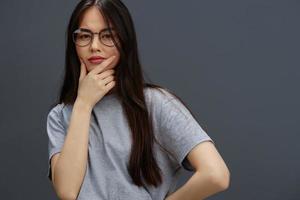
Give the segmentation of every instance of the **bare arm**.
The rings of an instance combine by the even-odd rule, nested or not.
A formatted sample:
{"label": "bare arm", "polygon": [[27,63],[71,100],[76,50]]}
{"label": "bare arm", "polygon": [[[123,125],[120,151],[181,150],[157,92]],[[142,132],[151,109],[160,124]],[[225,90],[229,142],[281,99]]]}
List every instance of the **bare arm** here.
{"label": "bare arm", "polygon": [[72,112],[69,125],[65,139],[64,144],[60,153],[55,155],[51,159],[51,169],[53,169],[53,185],[58,197],[64,200],[75,200],[79,193],[86,171],[87,165],[89,133],[90,121],[92,109],[97,102],[101,100],[103,96],[115,86],[114,75],[113,77],[114,70],[112,69],[117,62],[116,56],[112,56],[101,63],[88,73],[84,61],[80,58],[81,65],[80,66],[80,74],[77,98],[73,106]]}
{"label": "bare arm", "polygon": [[59,198],[66,200],[76,199],[83,181],[86,170],[87,163],[88,149],[89,127],[92,108],[84,103],[77,99],[74,104],[67,133],[64,144],[62,150],[57,158],[53,164],[53,168],[52,177],[54,188]]}
{"label": "bare arm", "polygon": [[202,142],[192,149],[187,158],[191,164],[196,170],[192,177],[180,188],[165,199],[168,200],[179,200],[183,199],[188,200],[201,200],[206,198],[212,195],[225,190],[229,187],[230,179],[230,173],[225,163],[212,142]]}

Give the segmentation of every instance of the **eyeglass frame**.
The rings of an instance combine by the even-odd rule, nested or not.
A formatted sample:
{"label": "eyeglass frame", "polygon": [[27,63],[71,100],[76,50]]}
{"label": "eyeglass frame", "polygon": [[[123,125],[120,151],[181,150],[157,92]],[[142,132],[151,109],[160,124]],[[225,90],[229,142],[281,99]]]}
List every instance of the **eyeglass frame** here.
{"label": "eyeglass frame", "polygon": [[[102,40],[101,39],[101,34],[106,31],[109,31],[111,34],[111,30],[114,30],[114,28],[105,28],[103,29],[99,32],[93,32],[89,29],[83,28],[79,28],[75,30],[72,34],[72,39],[75,44],[76,45],[80,47],[84,47],[90,45],[94,39],[94,35],[97,34],[98,34],[98,37],[101,43],[106,46],[111,47],[115,46],[115,44],[111,45],[104,44]],[[81,31],[91,33],[92,37],[90,41],[85,45],[81,46],[76,43],[75,35],[76,31],[79,31],[80,29]]]}

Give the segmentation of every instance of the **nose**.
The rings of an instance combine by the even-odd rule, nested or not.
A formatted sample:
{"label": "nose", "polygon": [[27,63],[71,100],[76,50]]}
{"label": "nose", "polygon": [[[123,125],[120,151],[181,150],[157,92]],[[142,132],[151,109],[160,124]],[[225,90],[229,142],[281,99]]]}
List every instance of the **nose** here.
{"label": "nose", "polygon": [[101,39],[97,37],[99,37],[98,34],[95,34],[91,42],[91,49],[92,51],[96,51],[100,50],[101,45],[100,40]]}

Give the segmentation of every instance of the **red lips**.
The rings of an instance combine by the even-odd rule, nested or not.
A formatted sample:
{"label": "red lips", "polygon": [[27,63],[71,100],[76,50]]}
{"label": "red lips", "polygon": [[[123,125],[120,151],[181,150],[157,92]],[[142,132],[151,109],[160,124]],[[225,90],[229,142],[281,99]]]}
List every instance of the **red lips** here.
{"label": "red lips", "polygon": [[101,60],[106,59],[100,56],[93,56],[88,59],[89,61],[94,60]]}

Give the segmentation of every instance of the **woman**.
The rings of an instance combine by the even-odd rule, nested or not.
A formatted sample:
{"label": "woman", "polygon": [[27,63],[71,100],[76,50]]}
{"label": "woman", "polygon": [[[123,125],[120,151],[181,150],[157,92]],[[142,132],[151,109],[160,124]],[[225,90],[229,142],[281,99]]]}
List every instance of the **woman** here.
{"label": "woman", "polygon": [[[165,88],[153,84],[145,83],[138,55],[136,36],[131,16],[125,5],[119,0],[83,0],[78,3],[72,15],[68,26],[65,71],[65,75],[58,103],[50,110],[47,119],[47,131],[49,139],[49,162],[48,177],[52,181],[55,191],[59,198],[66,199],[92,200],[97,199],[147,200],[203,199],[227,188],[229,183],[229,172],[223,160],[215,148],[214,142],[199,125],[189,110],[177,96]],[[189,181],[175,192],[176,183],[183,168],[195,172]]]}

